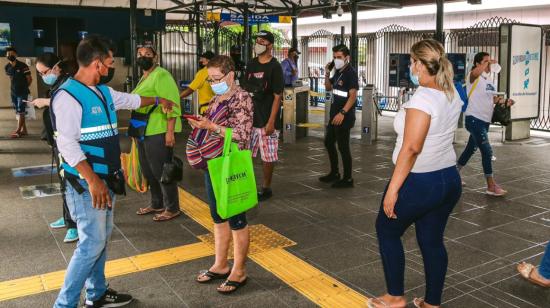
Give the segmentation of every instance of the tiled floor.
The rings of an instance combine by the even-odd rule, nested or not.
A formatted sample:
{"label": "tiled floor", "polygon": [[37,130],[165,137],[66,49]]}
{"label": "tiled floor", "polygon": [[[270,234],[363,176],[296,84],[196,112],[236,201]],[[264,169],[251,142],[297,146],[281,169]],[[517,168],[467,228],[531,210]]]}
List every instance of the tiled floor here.
{"label": "tiled floor", "polygon": [[[494,163],[496,177],[510,193],[507,197],[499,199],[485,196],[479,153],[462,172],[467,183],[461,200],[452,214],[445,236],[449,259],[449,268],[444,295],[444,307],[550,307],[550,290],[528,284],[516,274],[515,263],[524,260],[538,264],[550,235],[550,139],[537,136],[526,142],[500,143],[500,128],[494,128],[491,135],[496,159]],[[392,171],[391,156],[394,141],[390,117],[382,117],[380,123],[380,140],[373,145],[362,145],[359,140],[352,140],[355,188],[348,190],[333,190],[316,179],[329,169],[319,130],[313,130],[309,137],[291,145],[284,144],[273,182],[274,198],[249,214],[251,223],[261,223],[298,243],[289,249],[292,253],[365,295],[372,296],[385,292],[385,284],[378,251],[374,225],[383,189]],[[31,137],[20,140],[0,139],[0,195],[3,201],[0,205],[0,281],[9,280],[64,269],[75,245],[63,243],[64,230],[51,230],[47,224],[59,217],[61,208],[58,196],[23,201],[18,190],[19,186],[49,183],[50,176],[12,178],[10,168],[50,163],[51,158],[48,149],[38,137],[40,120],[31,123]],[[213,286],[202,286],[193,282],[194,274],[210,265],[212,257],[119,277],[110,281],[113,288],[130,292],[139,300],[131,307],[309,307],[315,305],[258,265],[249,262],[250,284],[237,294],[227,297],[216,294]],[[147,205],[148,196],[132,193],[117,202],[115,225],[108,258],[113,259],[198,242],[196,236],[207,233],[205,229],[187,217],[160,224],[134,214],[138,207]],[[403,237],[407,257],[406,274],[406,292],[409,299],[424,294],[423,264],[412,227]],[[1,307],[50,307],[57,292],[49,292],[0,303]],[[187,168],[181,186],[201,199],[205,198],[201,172]],[[13,125],[11,110],[0,110],[0,135],[7,136]],[[457,135],[456,150],[460,151],[465,146],[466,132],[460,131]],[[186,133],[178,136],[177,153],[183,157]]]}

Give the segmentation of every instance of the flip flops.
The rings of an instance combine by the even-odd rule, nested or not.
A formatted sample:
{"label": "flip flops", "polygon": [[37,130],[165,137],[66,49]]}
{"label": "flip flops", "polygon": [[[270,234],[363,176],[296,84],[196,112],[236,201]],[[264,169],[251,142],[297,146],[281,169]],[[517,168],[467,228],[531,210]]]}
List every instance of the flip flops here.
{"label": "flip flops", "polygon": [[[199,283],[208,283],[216,280],[220,280],[227,279],[232,271],[228,271],[227,273],[223,274],[212,272],[208,270],[204,270],[199,272],[199,276],[197,276],[196,281]],[[210,279],[204,280],[198,280],[202,277],[207,277]]]}
{"label": "flip flops", "polygon": [[378,298],[369,298],[367,301],[367,307],[370,308],[375,308],[379,307],[388,308],[404,308],[406,307],[406,303],[405,306],[393,306]]}
{"label": "flip flops", "polygon": [[533,279],[531,275],[536,268],[534,265],[527,263],[523,262],[519,264],[518,263],[517,269],[521,276],[530,282],[545,288],[550,288],[550,283],[545,283],[539,280]]}
{"label": "flip flops", "polygon": [[[227,280],[218,287],[217,291],[221,294],[227,295],[230,294],[234,293],[236,291],[240,288],[246,285],[248,278],[245,278],[242,282]],[[225,287],[232,287],[232,289],[225,291],[220,290],[220,288],[224,288]]]}
{"label": "flip flops", "polygon": [[146,215],[154,213],[161,213],[165,210],[163,209],[155,209],[151,207],[148,207],[144,208],[139,208],[139,210],[135,213],[138,215]]}
{"label": "flip flops", "polygon": [[173,213],[166,215],[166,212],[160,213],[162,214],[157,214],[153,217],[153,221],[159,222],[168,221],[173,219],[181,215],[183,213],[180,211],[176,212],[178,213]]}
{"label": "flip flops", "polygon": [[421,298],[415,298],[413,301],[414,306],[418,308],[422,308],[424,303],[424,300]]}

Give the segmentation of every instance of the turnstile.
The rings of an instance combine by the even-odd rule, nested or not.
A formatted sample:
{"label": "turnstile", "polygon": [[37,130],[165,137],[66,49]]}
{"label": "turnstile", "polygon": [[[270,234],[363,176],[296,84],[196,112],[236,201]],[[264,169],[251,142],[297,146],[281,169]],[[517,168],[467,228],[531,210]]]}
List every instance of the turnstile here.
{"label": "turnstile", "polygon": [[375,88],[373,84],[368,84],[363,88],[362,97],[361,128],[361,139],[362,143],[372,144],[372,142],[377,140],[378,127],[378,112],[377,103],[374,96],[375,94]]}
{"label": "turnstile", "polygon": [[283,143],[294,143],[297,138],[302,138],[307,136],[308,130],[306,127],[299,127],[299,124],[308,122],[309,104],[309,85],[298,87],[288,87],[284,89],[283,98]]}

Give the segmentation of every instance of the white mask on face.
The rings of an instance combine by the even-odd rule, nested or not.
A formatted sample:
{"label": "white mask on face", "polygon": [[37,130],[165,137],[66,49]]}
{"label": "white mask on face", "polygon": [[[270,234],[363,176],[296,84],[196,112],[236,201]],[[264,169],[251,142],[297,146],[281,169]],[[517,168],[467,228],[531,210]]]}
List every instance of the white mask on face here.
{"label": "white mask on face", "polygon": [[260,55],[264,53],[267,49],[267,46],[256,43],[254,47],[254,51],[256,55]]}
{"label": "white mask on face", "polygon": [[498,63],[494,63],[490,65],[490,71],[493,73],[497,74],[501,71],[501,67]]}
{"label": "white mask on face", "polygon": [[341,59],[334,59],[334,65],[335,65],[334,67],[338,70],[344,67],[345,65],[345,61]]}

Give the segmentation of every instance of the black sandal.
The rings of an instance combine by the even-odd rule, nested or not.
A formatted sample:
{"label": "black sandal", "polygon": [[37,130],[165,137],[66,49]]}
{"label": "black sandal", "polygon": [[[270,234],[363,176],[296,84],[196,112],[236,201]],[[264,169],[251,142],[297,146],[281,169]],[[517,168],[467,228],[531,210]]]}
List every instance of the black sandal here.
{"label": "black sandal", "polygon": [[[223,283],[220,286],[217,290],[220,293],[226,295],[233,293],[239,289],[241,287],[245,286],[247,282],[248,278],[245,278],[242,282],[227,280]],[[224,287],[232,287],[234,288],[228,291],[222,291],[219,289]]]}
{"label": "black sandal", "polygon": [[[230,275],[231,272],[230,271],[227,273],[223,274],[212,272],[208,270],[204,270],[198,273],[200,274],[196,279],[196,281],[199,283],[208,283],[215,280],[220,280],[227,279]],[[202,277],[207,277],[210,279],[206,280],[200,280],[198,279]]]}

